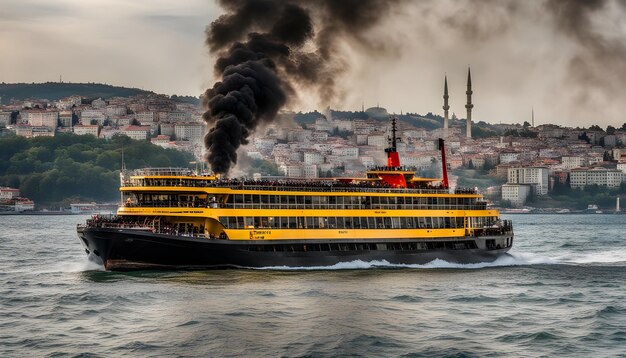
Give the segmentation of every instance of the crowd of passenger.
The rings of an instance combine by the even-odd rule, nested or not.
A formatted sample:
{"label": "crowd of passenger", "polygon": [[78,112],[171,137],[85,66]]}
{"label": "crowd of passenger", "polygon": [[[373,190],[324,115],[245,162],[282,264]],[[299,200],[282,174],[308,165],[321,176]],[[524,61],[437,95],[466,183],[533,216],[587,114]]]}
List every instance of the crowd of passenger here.
{"label": "crowd of passenger", "polygon": [[[146,219],[142,220],[134,217],[113,215],[94,215],[86,221],[86,227],[91,228],[116,228],[139,229],[143,229],[154,233],[158,233],[172,235],[187,236],[204,237],[205,225],[196,226],[192,224],[182,224],[174,225],[164,222],[155,222],[152,220]],[[210,238],[215,238],[213,234]]]}
{"label": "crowd of passenger", "polygon": [[[362,180],[351,181],[345,180],[303,180],[281,179],[271,180],[263,179],[259,180],[241,179],[221,179],[209,182],[207,186],[212,187],[240,187],[238,188],[251,187],[294,188],[308,189],[313,187],[322,191],[336,189],[392,189],[397,188],[386,182],[381,180],[374,180],[370,181]],[[443,190],[448,190],[441,185],[426,185],[422,183],[414,183],[410,181],[406,183],[406,189]]]}

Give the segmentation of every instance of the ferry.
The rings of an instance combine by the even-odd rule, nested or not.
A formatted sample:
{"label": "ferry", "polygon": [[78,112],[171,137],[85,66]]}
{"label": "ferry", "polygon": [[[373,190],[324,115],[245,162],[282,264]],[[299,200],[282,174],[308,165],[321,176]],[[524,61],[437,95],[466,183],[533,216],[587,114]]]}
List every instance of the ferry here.
{"label": "ferry", "polygon": [[445,157],[445,142],[441,139],[437,140],[442,160],[442,178],[423,178],[416,175],[415,170],[401,165],[396,146],[396,119],[392,118],[386,166],[369,169],[364,177],[325,179],[280,179],[264,180],[230,179],[219,175],[198,173],[182,168],[150,168],[121,173],[121,204],[115,216],[94,216],[76,228],[78,235],[87,255],[109,270],[289,267],[315,267],[359,260],[387,262],[391,264],[423,264],[438,259],[456,263],[471,263],[491,261],[506,253],[513,245],[513,229],[510,220],[501,220],[499,210],[490,209],[475,189],[449,189]]}

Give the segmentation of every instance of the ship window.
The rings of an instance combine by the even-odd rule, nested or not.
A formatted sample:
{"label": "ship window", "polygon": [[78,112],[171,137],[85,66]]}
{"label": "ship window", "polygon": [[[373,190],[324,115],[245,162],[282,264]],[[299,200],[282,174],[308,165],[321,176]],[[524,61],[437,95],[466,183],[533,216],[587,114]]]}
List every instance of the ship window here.
{"label": "ship window", "polygon": [[407,218],[405,217],[401,217],[400,220],[400,228],[408,228]]}
{"label": "ship window", "polygon": [[351,196],[350,198],[351,204],[351,208],[356,209],[360,209],[361,198],[358,196]]}
{"label": "ship window", "polygon": [[390,218],[392,219],[392,228],[396,229],[401,228],[401,224],[400,219],[399,217]]}
{"label": "ship window", "polygon": [[375,209],[380,209],[380,197],[378,196],[373,196],[371,199],[372,208]]}
{"label": "ship window", "polygon": [[343,209],[345,208],[344,203],[344,197],[342,196],[337,196],[336,199],[336,203],[337,209]]}
{"label": "ship window", "polygon": [[304,196],[304,202],[305,208],[310,208],[311,206],[312,201],[312,197],[310,196]]}
{"label": "ship window", "polygon": [[369,229],[373,229],[377,228],[376,219],[375,217],[367,217],[368,227]]}
{"label": "ship window", "polygon": [[329,202],[329,197],[327,196],[322,196],[320,197],[319,197],[321,208],[326,209],[330,206],[328,204]]}
{"label": "ship window", "polygon": [[299,195],[300,196],[296,196],[298,206],[301,208],[305,205],[305,196]]}
{"label": "ship window", "polygon": [[336,217],[336,228],[340,228],[341,229],[345,228],[345,224],[344,222],[345,218],[343,217]]}
{"label": "ship window", "polygon": [[314,222],[316,222],[315,218],[311,217],[306,217],[306,228],[312,229],[310,228],[315,228],[314,226]]}
{"label": "ship window", "polygon": [[334,217],[329,217],[328,220],[328,227],[332,229],[336,228],[337,227],[336,218]]}
{"label": "ship window", "polygon": [[313,196],[311,199],[312,204],[312,208],[317,209],[321,208],[320,207],[320,201],[321,197],[317,196]]}
{"label": "ship window", "polygon": [[356,229],[361,229],[361,218],[357,217],[353,217],[352,219],[353,227]]}
{"label": "ship window", "polygon": [[263,208],[266,208],[269,203],[269,196],[267,195],[260,195],[260,197],[261,203]]}
{"label": "ship window", "polygon": [[407,228],[416,228],[415,218],[411,217],[408,217],[406,218],[407,222]]}
{"label": "ship window", "polygon": [[296,228],[297,226],[296,217],[290,217],[288,218],[289,228]]}
{"label": "ship window", "polygon": [[380,197],[380,208],[383,209],[387,209],[389,208],[388,204],[389,205],[388,197],[384,196]]}
{"label": "ship window", "polygon": [[328,228],[328,222],[327,218],[323,217],[320,217],[318,218],[319,222],[319,228]]}
{"label": "ship window", "polygon": [[353,222],[352,217],[346,217],[345,220],[345,225],[344,227],[348,229],[351,229],[353,226]]}

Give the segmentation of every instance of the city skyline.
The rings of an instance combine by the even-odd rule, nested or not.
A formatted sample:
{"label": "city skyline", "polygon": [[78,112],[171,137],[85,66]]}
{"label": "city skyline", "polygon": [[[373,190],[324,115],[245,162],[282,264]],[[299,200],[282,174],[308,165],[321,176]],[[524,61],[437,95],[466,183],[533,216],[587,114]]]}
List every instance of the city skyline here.
{"label": "city skyline", "polygon": [[[530,122],[533,109],[536,124],[552,123],[567,126],[622,126],[626,106],[620,99],[626,95],[626,67],[620,59],[626,52],[623,39],[626,32],[625,7],[616,1],[598,1],[580,5],[555,1],[535,1],[523,4],[512,1],[494,2],[451,1],[441,2],[424,1],[417,4],[400,2],[391,9],[387,18],[366,34],[367,41],[360,43],[345,42],[341,48],[350,67],[338,75],[339,93],[334,103],[321,103],[305,89],[298,88],[299,99],[289,103],[286,109],[308,111],[327,107],[355,110],[380,105],[392,112],[434,113],[442,115],[444,74],[448,77],[450,113],[465,116],[465,77],[468,65],[472,68],[473,92],[473,121],[512,123]],[[188,1],[181,5],[173,1],[161,0],[143,4],[122,0],[81,2],[73,0],[59,0],[51,3],[38,0],[20,1],[3,0],[0,27],[6,36],[1,43],[10,55],[0,60],[0,81],[9,83],[58,81],[61,75],[66,82],[101,82],[146,89],[159,93],[197,96],[213,84],[212,64],[214,60],[204,44],[206,26],[223,14],[218,4],[208,1]],[[572,29],[577,24],[588,28],[581,30]]]}

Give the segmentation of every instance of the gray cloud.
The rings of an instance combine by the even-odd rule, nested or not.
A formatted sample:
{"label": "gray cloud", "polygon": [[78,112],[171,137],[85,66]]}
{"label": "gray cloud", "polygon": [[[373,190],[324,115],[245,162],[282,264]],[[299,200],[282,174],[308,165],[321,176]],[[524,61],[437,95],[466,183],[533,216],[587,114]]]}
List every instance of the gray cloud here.
{"label": "gray cloud", "polygon": [[[324,104],[353,110],[378,103],[396,112],[440,113],[444,72],[448,73],[451,110],[464,117],[465,70],[471,64],[474,83],[474,119],[494,122],[521,122],[530,118],[530,108],[534,105],[537,123],[551,122],[566,125],[620,125],[626,121],[626,70],[623,59],[626,55],[626,0],[557,1],[547,0],[518,1],[514,0],[424,0],[419,2],[407,1],[400,9],[392,9],[384,21],[351,39],[341,39],[333,49],[341,60],[337,64],[343,70],[334,77],[336,93],[323,100],[306,86],[294,86],[300,101],[293,101],[291,108],[297,110],[317,109]],[[203,46],[204,28],[221,14],[216,4],[205,0],[184,1],[156,0],[145,3],[122,0],[58,0],[54,2],[39,0],[3,0],[1,4],[0,19],[1,43],[5,56],[0,57],[0,79],[6,82],[54,81],[61,74],[70,81],[100,81],[155,90],[159,92],[197,95],[212,84],[212,66],[216,59]],[[314,17],[314,21],[324,21],[323,17]]]}

